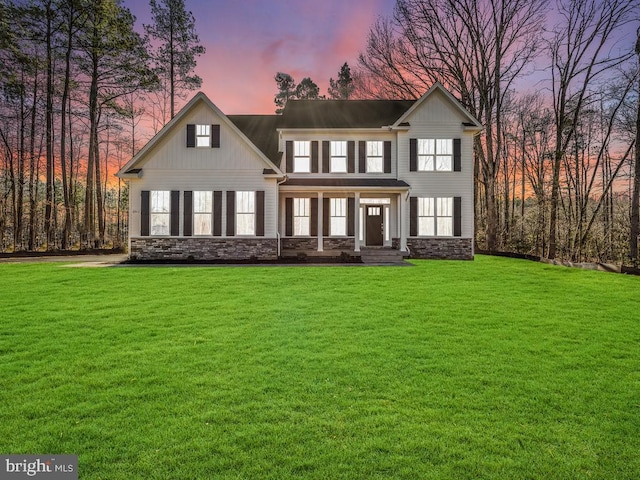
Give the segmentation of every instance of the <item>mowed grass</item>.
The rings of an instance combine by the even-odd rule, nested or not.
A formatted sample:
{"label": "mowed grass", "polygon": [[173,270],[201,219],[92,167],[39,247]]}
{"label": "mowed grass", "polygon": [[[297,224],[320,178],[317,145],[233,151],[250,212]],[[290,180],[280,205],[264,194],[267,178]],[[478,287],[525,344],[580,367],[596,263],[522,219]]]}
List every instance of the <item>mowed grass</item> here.
{"label": "mowed grass", "polygon": [[627,479],[640,478],[640,278],[557,267],[517,260],[478,256],[474,262],[416,261],[414,267],[70,268],[56,264],[0,265],[0,453],[63,453],[79,455],[80,479],[374,479],[378,478]]}

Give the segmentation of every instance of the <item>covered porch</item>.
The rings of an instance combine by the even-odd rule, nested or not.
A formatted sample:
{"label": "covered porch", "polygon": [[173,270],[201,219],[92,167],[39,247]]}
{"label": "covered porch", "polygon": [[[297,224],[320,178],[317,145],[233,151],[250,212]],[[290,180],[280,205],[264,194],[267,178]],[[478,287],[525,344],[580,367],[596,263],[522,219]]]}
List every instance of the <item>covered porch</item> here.
{"label": "covered porch", "polygon": [[294,178],[282,183],[279,190],[279,219],[280,257],[311,256],[325,256],[330,257],[349,256],[358,257],[370,250],[394,250],[407,255],[407,226],[409,184],[393,179],[304,179]]}

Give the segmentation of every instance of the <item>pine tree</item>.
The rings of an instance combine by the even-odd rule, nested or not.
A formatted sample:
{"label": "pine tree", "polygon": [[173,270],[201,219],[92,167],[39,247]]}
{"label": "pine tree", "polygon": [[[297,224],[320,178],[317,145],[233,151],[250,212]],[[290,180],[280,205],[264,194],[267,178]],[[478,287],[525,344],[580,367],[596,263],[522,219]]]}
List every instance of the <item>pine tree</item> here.
{"label": "pine tree", "polygon": [[195,20],[192,12],[186,11],[184,0],[150,0],[153,24],[144,26],[145,32],[154,40],[159,43],[153,56],[156,67],[156,72],[168,88],[168,94],[170,105],[170,119],[175,116],[176,96],[180,97],[181,91],[199,89],[202,83],[202,79],[193,73],[196,66],[196,57],[205,53],[205,48],[199,44],[199,38],[195,28]]}
{"label": "pine tree", "polygon": [[313,100],[320,99],[319,92],[319,88],[317,84],[310,79],[310,77],[305,77],[298,85],[296,88],[296,96],[298,99]]}
{"label": "pine tree", "polygon": [[333,99],[341,99],[348,100],[352,95],[355,88],[349,65],[345,62],[339,71],[337,80],[330,78],[329,82],[330,86],[328,90],[329,97]]}
{"label": "pine tree", "polygon": [[274,98],[274,102],[278,108],[276,110],[276,114],[282,114],[285,106],[288,100],[296,97],[296,92],[297,88],[293,77],[286,73],[279,72],[275,75],[274,79],[277,85],[278,91]]}

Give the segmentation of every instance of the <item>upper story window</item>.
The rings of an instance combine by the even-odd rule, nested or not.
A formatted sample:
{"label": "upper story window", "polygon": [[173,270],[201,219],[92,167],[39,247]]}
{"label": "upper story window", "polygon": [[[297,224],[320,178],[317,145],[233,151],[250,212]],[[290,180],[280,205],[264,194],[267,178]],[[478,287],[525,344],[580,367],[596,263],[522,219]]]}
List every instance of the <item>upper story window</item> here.
{"label": "upper story window", "polygon": [[212,191],[193,191],[193,197],[194,235],[212,235],[213,200]]}
{"label": "upper story window", "polygon": [[429,198],[423,197],[418,199],[418,235],[423,236],[453,236],[453,220],[454,202],[452,197],[438,198]]}
{"label": "upper story window", "polygon": [[294,159],[293,169],[294,173],[310,173],[311,169],[310,152],[310,141],[294,141]]}
{"label": "upper story window", "polygon": [[347,173],[347,141],[331,141],[330,146],[330,169],[331,173]]}
{"label": "upper story window", "polygon": [[150,223],[151,227],[150,231],[151,235],[170,235],[170,191],[151,191],[150,212]]}
{"label": "upper story window", "polygon": [[238,191],[236,194],[236,235],[255,235],[255,212],[255,191]]}
{"label": "upper story window", "polygon": [[367,141],[366,144],[367,153],[366,160],[366,173],[383,173],[384,169],[383,160],[383,141]]}
{"label": "upper story window", "polygon": [[453,171],[453,139],[418,139],[417,143],[418,167],[418,171]]}
{"label": "upper story window", "polygon": [[210,147],[211,143],[210,142],[211,134],[210,130],[211,126],[209,125],[201,125],[197,124],[196,127],[196,147]]}
{"label": "upper story window", "polygon": [[293,205],[294,209],[293,214],[294,223],[293,225],[294,229],[293,234],[297,236],[306,236],[310,235],[310,198],[293,198]]}

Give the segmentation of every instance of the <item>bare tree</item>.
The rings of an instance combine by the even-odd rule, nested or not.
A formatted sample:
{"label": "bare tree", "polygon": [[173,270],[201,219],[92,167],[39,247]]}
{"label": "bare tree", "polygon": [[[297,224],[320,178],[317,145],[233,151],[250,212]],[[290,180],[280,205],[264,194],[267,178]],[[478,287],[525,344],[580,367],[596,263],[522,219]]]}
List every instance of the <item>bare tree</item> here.
{"label": "bare tree", "polygon": [[640,29],[638,30],[637,41],[635,47],[635,52],[638,57],[638,75],[637,106],[635,130],[636,130],[634,167],[633,174],[633,190],[631,202],[629,251],[632,264],[637,267],[639,262],[638,253],[638,241],[640,234]]}

